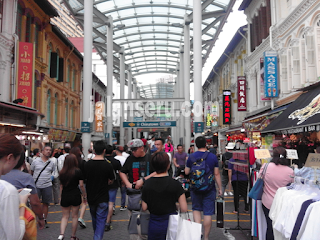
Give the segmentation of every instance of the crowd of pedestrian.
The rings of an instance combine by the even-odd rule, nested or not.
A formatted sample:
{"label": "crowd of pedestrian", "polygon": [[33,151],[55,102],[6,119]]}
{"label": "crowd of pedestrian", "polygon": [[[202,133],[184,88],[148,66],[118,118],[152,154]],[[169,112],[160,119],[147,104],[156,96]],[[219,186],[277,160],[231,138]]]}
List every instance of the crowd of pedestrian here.
{"label": "crowd of pedestrian", "polygon": [[[190,183],[190,189],[194,221],[203,225],[203,239],[208,240],[212,222],[212,216],[215,212],[215,200],[218,195],[231,194],[231,185],[235,188],[229,166],[233,156],[227,151],[222,157],[222,181],[220,175],[219,162],[217,156],[217,146],[207,146],[206,139],[201,136],[195,139],[196,152],[193,145],[186,154],[182,145],[173,146],[170,135],[165,139],[154,136],[148,141],[144,138],[130,140],[126,146],[115,146],[108,145],[103,141],[96,141],[88,152],[87,161],[84,157],[81,146],[71,148],[67,146],[62,149],[53,149],[47,145],[40,149],[35,149],[33,158],[28,159],[31,174],[24,172],[26,159],[22,145],[14,136],[7,134],[0,134],[0,172],[1,176],[0,185],[0,212],[3,208],[3,196],[9,196],[15,200],[9,203],[7,211],[12,211],[12,221],[19,221],[19,200],[21,209],[27,202],[25,197],[18,198],[18,193],[13,191],[11,184],[17,189],[30,188],[29,200],[31,208],[37,218],[39,229],[47,227],[48,211],[50,203],[60,204],[62,213],[60,231],[57,235],[60,240],[65,238],[65,232],[70,214],[72,219],[71,239],[76,239],[77,226],[87,228],[83,217],[88,203],[93,227],[93,239],[102,239],[105,231],[112,231],[112,217],[115,212],[115,202],[117,193],[120,189],[121,197],[121,211],[127,210],[130,217],[132,210],[149,211],[150,215],[148,236],[131,234],[129,239],[165,239],[170,215],[187,212],[186,190],[175,178],[183,173]],[[1,238],[1,232],[0,239],[21,239],[24,233],[24,225],[20,220],[20,227],[7,234],[16,234],[16,238]],[[0,230],[6,229],[6,224],[0,215]],[[194,175],[202,171],[205,174],[196,179]],[[203,171],[201,169],[201,162],[205,162],[205,167]],[[6,191],[5,195],[1,194],[2,185]],[[224,194],[225,188],[229,183],[229,189]],[[138,207],[134,207],[135,200],[138,200]],[[7,138],[14,142],[9,144]],[[235,211],[239,208],[235,204]]]}

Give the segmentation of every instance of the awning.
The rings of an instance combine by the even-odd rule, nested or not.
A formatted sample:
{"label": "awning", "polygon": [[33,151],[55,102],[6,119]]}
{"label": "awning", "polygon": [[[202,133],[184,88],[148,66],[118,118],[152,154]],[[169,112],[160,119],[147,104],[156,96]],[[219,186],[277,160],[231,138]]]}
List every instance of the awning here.
{"label": "awning", "polygon": [[0,102],[0,107],[3,107],[24,112],[33,114],[38,115],[42,115],[40,116],[44,117],[44,115],[36,110],[36,109],[26,107],[18,105],[19,104],[8,103],[4,102]]}
{"label": "awning", "polygon": [[286,110],[266,127],[261,133],[281,132],[283,134],[289,134],[305,132],[320,131],[320,87],[317,87],[309,91],[305,92],[301,95],[292,103],[289,106]]}

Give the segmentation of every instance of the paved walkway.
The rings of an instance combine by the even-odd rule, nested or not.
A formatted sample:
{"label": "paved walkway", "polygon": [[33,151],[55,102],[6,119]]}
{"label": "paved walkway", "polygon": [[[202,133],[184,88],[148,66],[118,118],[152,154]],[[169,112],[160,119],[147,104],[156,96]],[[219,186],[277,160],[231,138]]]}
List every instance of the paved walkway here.
{"label": "paved walkway", "polygon": [[[119,190],[116,201],[116,215],[113,216],[112,221],[112,225],[113,229],[108,232],[105,232],[103,239],[120,240],[128,240],[129,236],[127,231],[128,219],[128,211],[120,211],[120,195]],[[59,205],[51,205],[49,209],[48,222],[49,226],[50,227],[42,230],[38,230],[38,240],[48,240],[55,239],[59,236],[60,230],[60,223],[62,214],[61,209]],[[226,233],[224,229],[218,228],[216,226],[216,217],[214,214],[212,227],[210,235],[210,239],[224,240],[225,239],[237,239],[235,240],[250,239],[244,235],[249,233],[249,231],[245,231],[245,234],[238,230],[231,230]],[[237,225],[237,215],[232,213],[233,209],[233,197],[226,197],[225,227],[230,228],[235,228]],[[91,222],[91,217],[89,211],[88,207],[84,218],[88,228],[82,229],[78,226],[77,236],[82,240],[87,240],[92,239],[93,235],[93,230]],[[244,213],[240,213],[240,218],[239,225],[243,228],[250,228],[250,218],[249,214]],[[71,233],[71,222],[69,222],[66,231],[65,236],[65,240],[70,239]],[[244,208],[244,204],[242,200],[240,203],[240,212],[243,212]],[[191,200],[192,199],[188,198],[188,209],[192,210],[191,209]]]}

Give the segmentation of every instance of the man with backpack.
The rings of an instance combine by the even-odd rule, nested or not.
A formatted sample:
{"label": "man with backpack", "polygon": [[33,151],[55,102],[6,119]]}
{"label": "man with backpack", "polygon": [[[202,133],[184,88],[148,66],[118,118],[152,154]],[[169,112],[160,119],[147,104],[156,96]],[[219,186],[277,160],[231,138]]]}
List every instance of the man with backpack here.
{"label": "man with backpack", "polygon": [[185,170],[185,174],[189,174],[191,187],[191,192],[192,206],[193,214],[195,222],[200,223],[202,222],[201,215],[201,211],[203,211],[204,219],[203,218],[204,234],[204,240],[208,240],[211,228],[212,222],[212,215],[215,214],[215,205],[216,193],[215,182],[217,183],[219,190],[219,195],[222,195],[221,182],[218,161],[217,157],[213,154],[207,151],[206,146],[206,139],[202,136],[196,138],[195,142],[198,149],[199,150],[192,154],[188,158]]}

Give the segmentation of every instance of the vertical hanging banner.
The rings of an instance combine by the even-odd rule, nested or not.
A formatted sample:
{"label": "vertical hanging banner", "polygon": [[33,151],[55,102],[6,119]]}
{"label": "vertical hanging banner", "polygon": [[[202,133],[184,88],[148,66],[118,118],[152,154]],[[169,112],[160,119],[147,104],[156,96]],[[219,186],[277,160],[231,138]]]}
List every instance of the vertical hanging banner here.
{"label": "vertical hanging banner", "polygon": [[238,82],[237,80],[238,90],[238,111],[247,111],[246,96],[246,77],[244,76],[238,76]]}
{"label": "vertical hanging banner", "polygon": [[211,112],[212,110],[212,126],[214,127],[218,126],[219,109],[219,104],[216,100],[212,105]]}
{"label": "vertical hanging banner", "polygon": [[19,47],[17,59],[18,64],[17,71],[17,80],[16,99],[20,99],[24,100],[19,104],[21,105],[33,108],[33,79],[34,73],[33,75],[34,69],[33,71],[34,65],[34,48],[33,43],[23,42],[19,42]]}
{"label": "vertical hanging banner", "polygon": [[104,102],[100,101],[98,101],[95,105],[95,131],[98,132],[104,132],[104,128],[103,121],[105,114],[105,106]]}
{"label": "vertical hanging banner", "polygon": [[265,97],[264,91],[265,85],[264,67],[264,58],[260,58],[260,97],[261,101],[269,101],[272,99],[270,98]]}
{"label": "vertical hanging banner", "polygon": [[229,90],[223,90],[223,124],[227,124],[230,125],[231,123],[231,91]]}
{"label": "vertical hanging banner", "polygon": [[268,97],[278,97],[278,71],[277,52],[275,51],[266,51],[268,52],[264,52],[264,66],[265,86],[265,96]]}

